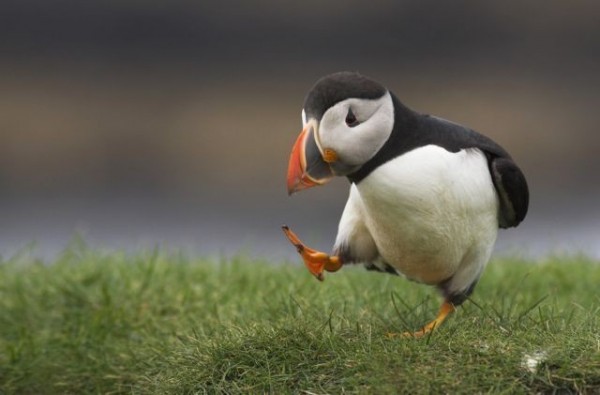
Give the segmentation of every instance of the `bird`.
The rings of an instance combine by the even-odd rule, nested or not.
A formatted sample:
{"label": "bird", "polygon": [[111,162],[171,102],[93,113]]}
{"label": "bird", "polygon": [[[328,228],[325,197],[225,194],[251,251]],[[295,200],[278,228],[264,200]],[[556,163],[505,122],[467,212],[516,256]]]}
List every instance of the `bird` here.
{"label": "bird", "polygon": [[491,139],[469,128],[433,115],[417,112],[404,105],[395,94],[378,82],[357,72],[343,71],[324,76],[317,81],[305,97],[302,113],[303,129],[293,145],[288,165],[287,178],[288,194],[325,184],[334,177],[346,177],[350,183],[349,195],[342,214],[331,254],[315,250],[305,245],[287,225],[282,226],[284,233],[297,250],[309,271],[319,280],[324,280],[324,271],[335,272],[345,265],[362,264],[366,269],[402,276],[410,280],[436,287],[444,298],[436,318],[416,331],[392,334],[419,338],[433,331],[472,294],[492,254],[499,229],[515,227],[525,219],[529,204],[529,190],[525,176],[507,151]]}

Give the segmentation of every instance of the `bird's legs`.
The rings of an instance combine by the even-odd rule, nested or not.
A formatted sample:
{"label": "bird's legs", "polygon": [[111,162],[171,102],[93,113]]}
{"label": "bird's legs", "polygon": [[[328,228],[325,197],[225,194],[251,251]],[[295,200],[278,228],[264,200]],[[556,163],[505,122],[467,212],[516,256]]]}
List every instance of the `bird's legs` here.
{"label": "bird's legs", "polygon": [[[282,228],[287,238],[296,248],[298,252],[302,257],[308,269],[318,280],[323,281],[324,277],[323,272],[325,271],[334,272],[338,270],[342,267],[342,260],[337,256],[331,256],[323,252],[319,252],[304,245],[294,232],[293,233],[285,224]],[[395,337],[399,335],[403,337],[410,337],[419,338],[429,333],[442,324],[449,314],[455,311],[454,305],[446,299],[442,304],[436,318],[424,326],[421,330],[414,332],[405,332],[400,334],[394,333],[387,334],[391,337]]]}
{"label": "bird's legs", "polygon": [[318,280],[323,281],[324,277],[323,273],[325,269],[330,272],[334,272],[338,270],[342,267],[341,259],[337,256],[331,256],[325,253],[317,251],[306,246],[301,242],[294,232],[291,231],[285,224],[282,228],[286,236],[289,240],[296,248],[298,252],[302,257],[307,268]]}
{"label": "bird's legs", "polygon": [[[442,304],[438,313],[437,317],[432,321],[425,325],[421,330],[414,332],[405,332],[399,335],[403,337],[409,337],[420,338],[434,330],[435,328],[439,327],[449,314],[455,311],[455,306],[446,299]],[[387,336],[394,337],[398,335],[398,334],[392,333]]]}

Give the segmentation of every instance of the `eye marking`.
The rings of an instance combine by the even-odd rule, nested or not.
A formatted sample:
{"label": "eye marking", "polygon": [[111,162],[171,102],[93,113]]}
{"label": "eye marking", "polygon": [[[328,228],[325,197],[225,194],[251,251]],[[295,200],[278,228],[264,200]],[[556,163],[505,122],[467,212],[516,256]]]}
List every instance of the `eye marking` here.
{"label": "eye marking", "polygon": [[358,126],[360,122],[359,122],[354,114],[351,109],[350,107],[346,116],[346,117],[345,121],[347,125],[347,126],[352,127]]}

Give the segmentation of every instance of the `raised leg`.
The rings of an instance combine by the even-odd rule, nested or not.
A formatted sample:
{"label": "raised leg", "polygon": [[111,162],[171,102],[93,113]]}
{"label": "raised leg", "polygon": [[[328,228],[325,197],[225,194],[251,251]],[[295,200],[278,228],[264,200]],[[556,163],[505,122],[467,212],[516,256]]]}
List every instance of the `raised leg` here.
{"label": "raised leg", "polygon": [[323,281],[324,277],[323,273],[325,269],[330,272],[334,272],[338,270],[342,267],[341,259],[337,256],[331,256],[325,253],[317,251],[306,246],[300,240],[285,224],[282,228],[284,233],[288,239],[296,248],[298,252],[302,257],[304,262],[308,269],[318,280]]}

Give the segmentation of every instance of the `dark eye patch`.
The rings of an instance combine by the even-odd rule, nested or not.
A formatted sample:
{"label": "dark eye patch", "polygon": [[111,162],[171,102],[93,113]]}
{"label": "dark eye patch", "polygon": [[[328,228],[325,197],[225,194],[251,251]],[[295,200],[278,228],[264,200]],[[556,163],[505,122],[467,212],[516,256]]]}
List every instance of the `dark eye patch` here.
{"label": "dark eye patch", "polygon": [[359,122],[354,114],[350,108],[349,107],[346,117],[345,121],[348,126],[350,127],[354,127],[358,125],[360,123]]}

